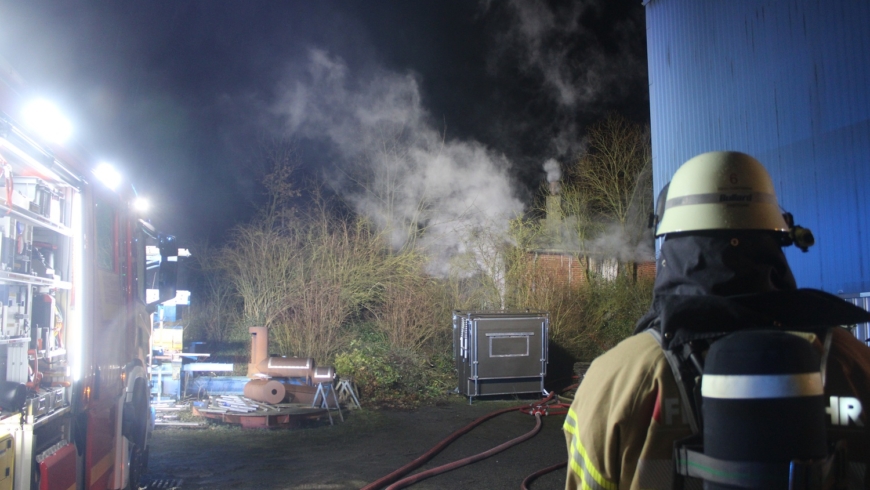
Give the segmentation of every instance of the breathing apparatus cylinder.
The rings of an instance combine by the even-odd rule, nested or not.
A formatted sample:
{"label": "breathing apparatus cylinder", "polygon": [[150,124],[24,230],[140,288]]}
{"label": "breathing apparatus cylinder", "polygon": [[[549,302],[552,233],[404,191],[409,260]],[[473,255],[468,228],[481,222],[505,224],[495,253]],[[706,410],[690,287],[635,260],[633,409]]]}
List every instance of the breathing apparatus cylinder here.
{"label": "breathing apparatus cylinder", "polygon": [[[746,330],[733,333],[713,343],[707,355],[702,379],[704,455],[727,462],[782,463],[786,465],[793,460],[807,461],[823,459],[827,456],[824,395],[819,356],[806,339],[786,332]],[[741,488],[789,489],[789,473],[767,474],[760,472],[746,476]],[[704,479],[704,488],[709,490],[732,489],[736,487]]]}

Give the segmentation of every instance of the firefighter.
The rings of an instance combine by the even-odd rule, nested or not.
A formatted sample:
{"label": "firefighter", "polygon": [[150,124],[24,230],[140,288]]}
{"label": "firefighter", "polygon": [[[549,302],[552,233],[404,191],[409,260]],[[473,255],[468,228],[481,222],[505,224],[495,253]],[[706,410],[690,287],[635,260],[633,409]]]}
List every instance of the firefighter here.
{"label": "firefighter", "polygon": [[[673,458],[674,442],[700,432],[694,401],[678,384],[666,355],[741,328],[761,328],[803,332],[822,358],[828,442],[847,439],[850,488],[869,488],[870,428],[870,348],[839,326],[870,321],[870,314],[838,298],[816,290],[798,289],[781,247],[794,244],[806,251],[813,241],[810,231],[794,226],[790,216],[779,209],[772,181],[763,166],[751,156],[736,152],[712,152],[699,155],[682,164],[658,200],[656,237],[664,236],[658,257],[653,302],[649,311],[637,324],[634,334],[594,361],[579,387],[564,425],[569,458],[565,489],[670,489],[674,472]],[[685,488],[700,488],[700,480],[687,479]]]}

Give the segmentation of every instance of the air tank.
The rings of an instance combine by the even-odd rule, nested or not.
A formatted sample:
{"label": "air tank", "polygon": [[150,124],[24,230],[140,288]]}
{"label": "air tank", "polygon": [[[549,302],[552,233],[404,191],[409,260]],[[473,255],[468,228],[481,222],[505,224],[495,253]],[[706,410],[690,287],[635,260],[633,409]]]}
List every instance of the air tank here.
{"label": "air tank", "polygon": [[[793,460],[812,461],[827,457],[824,395],[819,356],[806,339],[794,334],[777,331],[738,331],[713,343],[707,355],[702,379],[704,452],[706,456],[727,462],[784,463],[786,467]],[[763,489],[788,489],[788,471],[766,478],[754,474],[742,488]],[[735,487],[705,479],[704,488],[710,490],[731,489]]]}

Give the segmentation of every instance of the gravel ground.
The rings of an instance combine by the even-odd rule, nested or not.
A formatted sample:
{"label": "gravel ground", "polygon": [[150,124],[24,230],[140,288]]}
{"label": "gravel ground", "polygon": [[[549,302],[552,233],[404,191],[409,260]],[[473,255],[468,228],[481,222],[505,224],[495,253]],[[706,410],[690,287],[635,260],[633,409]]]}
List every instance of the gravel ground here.
{"label": "gravel ground", "polygon": [[[300,489],[340,490],[361,488],[411,461],[452,433],[483,415],[508,407],[531,403],[533,399],[492,401],[476,400],[471,406],[464,397],[456,396],[441,404],[412,411],[345,411],[345,421],[330,427],[328,420],[299,429],[271,430],[247,430],[212,422],[204,429],[158,428],[154,433],[146,482],[151,482],[149,489],[179,487],[184,490],[203,489]],[[482,461],[424,480],[409,487],[416,490],[444,489],[519,489],[524,478],[535,471],[564,461],[566,457],[564,438],[561,431],[564,415],[543,416],[542,430],[531,439]],[[485,422],[453,443],[417,472],[479,453],[532,430],[535,425],[535,418],[517,411],[504,414]],[[564,468],[538,478],[531,486],[532,490],[563,489]]]}

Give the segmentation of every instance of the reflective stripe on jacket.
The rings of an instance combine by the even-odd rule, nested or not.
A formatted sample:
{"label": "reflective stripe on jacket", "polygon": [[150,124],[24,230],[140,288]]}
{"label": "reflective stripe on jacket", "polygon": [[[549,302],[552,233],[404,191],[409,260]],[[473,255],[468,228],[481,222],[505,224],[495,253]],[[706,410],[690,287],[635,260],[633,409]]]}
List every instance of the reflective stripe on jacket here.
{"label": "reflective stripe on jacket", "polygon": [[685,417],[679,391],[661,348],[651,334],[640,334],[628,338],[593,362],[578,389],[565,422],[564,429],[569,451],[569,468],[565,489],[671,489],[671,458],[674,440],[692,435]]}
{"label": "reflective stripe on jacket", "polygon": [[[652,335],[643,333],[628,338],[593,362],[578,389],[564,425],[569,461],[565,489],[671,489],[673,442],[692,434],[681,403],[680,393],[662,349]],[[827,411],[829,440],[847,439],[849,446],[849,488],[870,488],[866,472],[870,459],[870,421],[867,413],[870,408],[870,349],[841,328],[831,330],[831,348],[825,358],[825,393],[830,402]],[[701,488],[701,481],[687,478],[685,489]],[[815,340],[814,345],[822,351],[821,341]]]}

